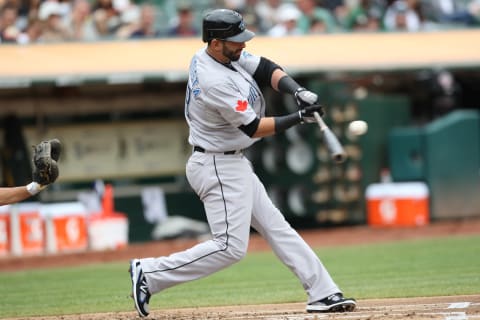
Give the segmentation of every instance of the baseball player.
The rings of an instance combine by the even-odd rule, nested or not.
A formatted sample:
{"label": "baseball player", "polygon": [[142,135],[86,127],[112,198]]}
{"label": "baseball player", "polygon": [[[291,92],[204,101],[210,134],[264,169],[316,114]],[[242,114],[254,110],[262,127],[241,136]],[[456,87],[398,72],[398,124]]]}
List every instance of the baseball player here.
{"label": "baseball player", "polygon": [[[241,260],[247,252],[250,226],[259,232],[268,242],[278,257],[298,277],[308,296],[306,311],[311,312],[337,312],[354,310],[356,303],[354,299],[344,298],[341,291],[317,256],[296,231],[292,228],[269,198],[263,185],[252,169],[252,165],[242,152],[261,138],[282,132],[291,127],[306,122],[313,122],[313,112],[323,113],[322,107],[317,104],[317,95],[301,86],[283,71],[281,67],[266,58],[257,56],[244,51],[245,43],[254,37],[254,33],[246,29],[242,16],[233,10],[218,9],[204,15],[202,39],[208,44],[194,55],[190,65],[185,104],[185,117],[190,129],[189,142],[194,149],[186,165],[186,175],[189,182],[203,203],[213,239],[198,244],[188,250],[157,258],[131,259],[130,272],[135,307],[140,316],[148,316],[150,296],[173,286],[209,275]],[[265,117],[266,104],[260,89],[265,83],[280,92],[294,95],[299,106],[299,111],[283,116]]]}
{"label": "baseball player", "polygon": [[32,175],[33,181],[25,186],[11,187],[6,187],[0,188],[0,206],[16,203],[35,195],[41,191],[56,180],[59,172],[57,162],[61,152],[61,142],[57,139],[51,139],[53,140],[43,141],[34,147],[33,152],[33,157],[32,161],[33,169]]}

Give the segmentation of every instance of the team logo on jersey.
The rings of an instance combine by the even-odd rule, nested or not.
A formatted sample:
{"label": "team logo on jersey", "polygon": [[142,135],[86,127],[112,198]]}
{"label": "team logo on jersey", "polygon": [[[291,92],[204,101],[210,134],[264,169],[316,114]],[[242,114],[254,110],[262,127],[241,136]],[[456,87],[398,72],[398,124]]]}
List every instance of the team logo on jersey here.
{"label": "team logo on jersey", "polygon": [[241,101],[243,100],[238,100],[237,102],[237,106],[235,108],[236,111],[243,112],[246,110],[247,110],[248,104],[249,103],[245,100]]}
{"label": "team logo on jersey", "polygon": [[242,50],[242,56],[246,57],[247,58],[252,56],[253,55],[248,52],[244,50]]}

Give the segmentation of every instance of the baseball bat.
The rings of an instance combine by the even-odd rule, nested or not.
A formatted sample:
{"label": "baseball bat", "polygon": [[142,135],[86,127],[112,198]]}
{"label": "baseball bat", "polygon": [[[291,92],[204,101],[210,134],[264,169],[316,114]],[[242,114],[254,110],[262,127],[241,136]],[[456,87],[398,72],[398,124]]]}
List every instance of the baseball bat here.
{"label": "baseball bat", "polygon": [[314,112],[313,114],[319,126],[321,133],[322,131],[324,141],[330,153],[332,158],[336,163],[340,163],[346,160],[346,153],[343,148],[339,141],[335,135],[326,124],[321,117],[318,112]]}

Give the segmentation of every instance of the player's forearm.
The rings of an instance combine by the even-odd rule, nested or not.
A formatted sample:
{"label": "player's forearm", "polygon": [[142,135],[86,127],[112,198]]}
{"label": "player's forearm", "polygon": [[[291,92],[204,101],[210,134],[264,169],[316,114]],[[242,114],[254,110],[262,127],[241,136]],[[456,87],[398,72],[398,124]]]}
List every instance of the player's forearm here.
{"label": "player's forearm", "polygon": [[294,96],[298,106],[301,108],[312,105],[318,104],[318,95],[315,93],[306,89],[299,84],[291,77],[287,74],[281,70],[278,69],[273,72],[271,82],[272,80],[271,86],[277,91],[283,93],[290,94]]}
{"label": "player's forearm", "polygon": [[259,123],[257,129],[252,137],[253,138],[260,138],[270,136],[275,134],[275,126],[274,117],[263,117],[265,118],[261,118]]}
{"label": "player's forearm", "polygon": [[25,186],[15,187],[0,188],[0,206],[4,205],[11,204],[27,199],[31,196],[35,195],[41,191],[46,187],[41,185],[36,182],[32,182]]}
{"label": "player's forearm", "polygon": [[0,189],[0,205],[5,205],[10,204],[21,201],[30,197],[31,195],[28,190],[26,186],[19,186],[21,187],[1,188]]}
{"label": "player's forearm", "polygon": [[280,69],[276,69],[273,73],[272,75],[271,84],[274,89],[279,92],[289,94],[295,94],[298,90],[302,88],[295,80],[282,70]]}
{"label": "player's forearm", "polygon": [[276,69],[272,74],[271,81],[271,85],[274,90],[279,91],[280,91],[278,85],[279,87],[280,78],[281,80],[284,76],[288,76],[287,75],[282,69]]}
{"label": "player's forearm", "polygon": [[299,112],[294,112],[294,113],[282,116],[271,117],[267,117],[261,118],[259,124],[255,133],[252,137],[254,138],[258,138],[270,136],[284,131],[295,125],[301,123],[302,118]]}

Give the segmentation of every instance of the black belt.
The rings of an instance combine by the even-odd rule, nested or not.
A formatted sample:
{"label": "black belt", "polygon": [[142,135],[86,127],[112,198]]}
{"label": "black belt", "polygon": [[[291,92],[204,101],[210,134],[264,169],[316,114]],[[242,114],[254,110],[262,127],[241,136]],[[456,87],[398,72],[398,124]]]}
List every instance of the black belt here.
{"label": "black belt", "polygon": [[[199,152],[204,153],[206,152],[204,148],[198,146],[194,146],[193,149],[195,153],[195,151]],[[232,155],[237,153],[237,151],[235,150],[230,150],[232,151],[226,151],[222,153],[225,155]],[[223,152],[219,152],[217,153],[221,153]]]}

